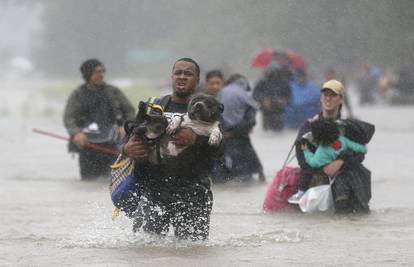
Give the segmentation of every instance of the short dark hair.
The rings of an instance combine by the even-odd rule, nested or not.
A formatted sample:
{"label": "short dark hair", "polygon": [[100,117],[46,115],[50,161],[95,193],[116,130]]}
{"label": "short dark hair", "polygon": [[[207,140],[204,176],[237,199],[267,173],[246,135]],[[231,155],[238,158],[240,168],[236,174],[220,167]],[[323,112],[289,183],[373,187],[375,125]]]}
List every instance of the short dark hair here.
{"label": "short dark hair", "polygon": [[94,70],[97,66],[103,66],[103,63],[97,59],[93,58],[91,59],[89,59],[83,62],[80,67],[80,71],[85,81],[88,82],[90,79]]}
{"label": "short dark hair", "polygon": [[317,144],[324,145],[330,145],[334,143],[339,137],[339,130],[338,126],[335,122],[334,120],[326,119],[318,119],[318,120],[311,122],[310,126],[311,128],[312,135]]}
{"label": "short dark hair", "polygon": [[223,74],[220,70],[216,69],[212,70],[206,73],[206,78],[205,76],[206,81],[210,80],[211,78],[216,77],[221,78],[219,79],[224,80],[224,78]]}
{"label": "short dark hair", "polygon": [[174,68],[177,62],[182,61],[189,62],[195,65],[196,72],[198,79],[200,76],[200,68],[197,62],[194,60],[190,58],[181,58],[177,60],[176,60],[173,66],[173,71],[174,69]]}
{"label": "short dark hair", "polygon": [[246,91],[251,91],[251,86],[250,88],[249,82],[246,76],[243,75],[238,73],[237,73],[230,75],[230,76],[226,82],[226,85],[229,85],[237,81],[238,81],[239,84],[241,88],[242,88]]}
{"label": "short dark hair", "polygon": [[231,75],[230,76],[226,82],[227,86],[228,85],[239,79],[244,79],[248,80],[247,79],[244,75],[237,73]]}

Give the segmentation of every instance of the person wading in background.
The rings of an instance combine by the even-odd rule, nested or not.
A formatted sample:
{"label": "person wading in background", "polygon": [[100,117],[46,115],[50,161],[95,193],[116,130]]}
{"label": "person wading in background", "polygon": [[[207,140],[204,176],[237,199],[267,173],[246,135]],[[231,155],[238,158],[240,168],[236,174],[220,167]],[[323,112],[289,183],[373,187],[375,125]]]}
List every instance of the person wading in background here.
{"label": "person wading in background", "polygon": [[110,165],[116,160],[116,156],[92,150],[84,147],[88,143],[92,143],[111,148],[115,148],[118,142],[124,134],[123,127],[121,127],[126,120],[134,118],[135,111],[133,106],[121,91],[117,88],[104,82],[105,67],[98,59],[89,59],[82,63],[80,70],[85,81],[86,82],[72,92],[68,99],[65,107],[63,120],[70,137],[69,151],[79,153],[79,159],[80,173],[82,180],[94,178],[108,175],[110,171]]}

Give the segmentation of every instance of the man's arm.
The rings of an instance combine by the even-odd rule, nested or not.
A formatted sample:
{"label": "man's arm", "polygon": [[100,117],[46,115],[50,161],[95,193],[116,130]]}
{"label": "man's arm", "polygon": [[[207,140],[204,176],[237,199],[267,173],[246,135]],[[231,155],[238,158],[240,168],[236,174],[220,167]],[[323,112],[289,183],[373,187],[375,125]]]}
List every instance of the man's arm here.
{"label": "man's arm", "polygon": [[260,80],[255,87],[252,94],[253,99],[254,99],[258,102],[262,104],[262,103],[265,99],[265,93],[263,92],[265,89],[265,82],[262,80]]}
{"label": "man's arm", "polygon": [[132,104],[131,103],[123,93],[118,89],[117,95],[120,106],[120,109],[122,113],[123,119],[122,117],[122,122],[127,121],[125,120],[130,120],[134,119],[135,115],[135,110]]}
{"label": "man's arm", "polygon": [[77,91],[74,91],[69,97],[65,108],[64,113],[63,119],[64,125],[70,135],[71,141],[81,147],[83,147],[87,142],[87,137],[78,126],[77,121],[81,115],[81,105],[79,99],[77,96]]}
{"label": "man's arm", "polygon": [[225,134],[229,137],[243,136],[248,135],[256,123],[256,118],[255,120],[256,114],[256,110],[253,108],[249,106],[246,111],[246,113],[242,121],[238,124],[233,127],[226,130]]}

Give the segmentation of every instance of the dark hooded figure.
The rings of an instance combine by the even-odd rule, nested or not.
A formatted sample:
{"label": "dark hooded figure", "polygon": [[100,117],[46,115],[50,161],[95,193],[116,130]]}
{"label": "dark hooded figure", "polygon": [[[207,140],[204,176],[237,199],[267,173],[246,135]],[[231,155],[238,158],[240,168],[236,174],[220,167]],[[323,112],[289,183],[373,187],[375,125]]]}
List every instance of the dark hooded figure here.
{"label": "dark hooded figure", "polygon": [[67,102],[64,113],[64,124],[70,136],[70,151],[79,153],[80,174],[82,179],[88,179],[108,175],[110,171],[110,166],[116,159],[114,155],[107,154],[89,149],[85,147],[86,144],[92,143],[111,148],[116,148],[117,142],[124,134],[122,125],[128,119],[133,119],[135,111],[131,103],[118,88],[105,83],[104,79],[105,69],[103,64],[98,59],[89,59],[82,63],[80,70],[85,82],[71,93]]}
{"label": "dark hooded figure", "polygon": [[251,143],[249,135],[252,129],[256,123],[255,118],[258,107],[257,103],[248,93],[250,87],[247,79],[243,76],[238,74],[234,74],[229,79],[226,86],[219,93],[218,98],[224,106],[223,119],[223,127],[225,138],[225,164],[230,173],[231,178],[237,178],[243,180],[251,180],[253,174],[258,174],[259,180],[264,181],[265,179],[262,165]]}
{"label": "dark hooded figure", "polygon": [[285,108],[290,101],[292,96],[292,94],[289,82],[283,70],[277,67],[271,67],[266,70],[265,75],[256,85],[253,92],[253,98],[260,103],[260,107],[263,115],[263,129],[266,130],[279,131],[283,129],[283,116]]}

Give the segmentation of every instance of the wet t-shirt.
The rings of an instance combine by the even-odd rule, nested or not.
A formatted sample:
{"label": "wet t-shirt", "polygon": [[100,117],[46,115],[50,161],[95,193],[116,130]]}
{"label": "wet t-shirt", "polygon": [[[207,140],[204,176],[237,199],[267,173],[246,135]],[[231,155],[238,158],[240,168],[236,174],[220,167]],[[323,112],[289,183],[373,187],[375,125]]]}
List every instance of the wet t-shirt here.
{"label": "wet t-shirt", "polygon": [[188,104],[176,103],[169,101],[164,109],[164,116],[166,116],[169,122],[172,119],[176,116],[183,116],[181,115],[187,112],[187,110]]}

